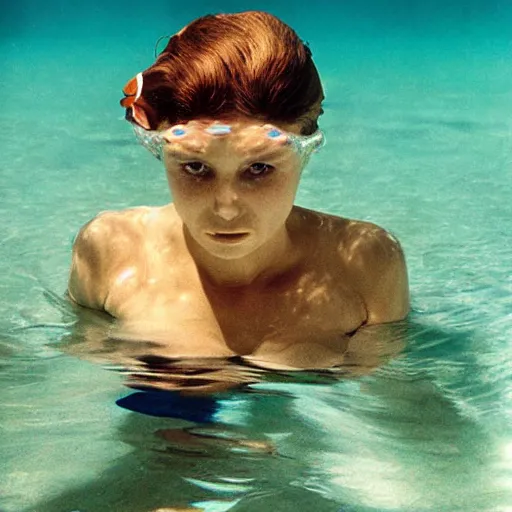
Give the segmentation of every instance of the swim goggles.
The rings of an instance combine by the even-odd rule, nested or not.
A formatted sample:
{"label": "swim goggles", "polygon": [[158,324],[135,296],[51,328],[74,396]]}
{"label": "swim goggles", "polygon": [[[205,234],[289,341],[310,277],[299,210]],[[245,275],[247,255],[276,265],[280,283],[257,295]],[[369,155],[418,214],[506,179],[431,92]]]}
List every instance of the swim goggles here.
{"label": "swim goggles", "polygon": [[[280,131],[276,128],[270,128],[266,135],[271,139],[277,138],[285,134],[287,138],[287,143],[291,145],[300,158],[303,165],[307,163],[311,155],[319,150],[325,143],[325,137],[322,131],[318,130],[311,135],[307,136],[298,135]],[[138,141],[158,159],[163,161],[163,152],[164,146],[169,142],[163,137],[164,131],[151,130],[147,130],[135,123],[131,123]],[[213,135],[225,135],[231,133],[231,126],[215,123],[204,130]],[[185,136],[187,132],[186,129],[177,127],[170,130],[174,136]]]}

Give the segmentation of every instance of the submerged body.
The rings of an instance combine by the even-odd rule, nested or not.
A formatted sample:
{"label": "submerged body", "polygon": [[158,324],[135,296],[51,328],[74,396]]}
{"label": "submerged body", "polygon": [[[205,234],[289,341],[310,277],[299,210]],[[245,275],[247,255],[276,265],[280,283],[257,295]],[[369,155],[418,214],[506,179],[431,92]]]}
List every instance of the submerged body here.
{"label": "submerged body", "polygon": [[[398,320],[406,315],[408,308],[407,280],[403,256],[398,243],[383,230],[372,224],[344,219],[294,207],[286,223],[290,246],[285,247],[285,255],[245,283],[231,275],[221,281],[199,265],[189,249],[193,245],[174,204],[159,208],[142,207],[124,211],[103,213],[85,227],[76,241],[69,290],[70,296],[79,304],[105,311],[119,320],[120,331],[126,336],[167,344],[179,356],[222,357],[237,355],[270,356],[291,346],[300,347],[304,358],[325,359],[325,353],[343,344],[344,337],[367,325]],[[220,237],[214,243],[227,252],[235,245],[249,242]],[[272,246],[261,251],[272,252]],[[308,345],[315,355],[309,354]]]}

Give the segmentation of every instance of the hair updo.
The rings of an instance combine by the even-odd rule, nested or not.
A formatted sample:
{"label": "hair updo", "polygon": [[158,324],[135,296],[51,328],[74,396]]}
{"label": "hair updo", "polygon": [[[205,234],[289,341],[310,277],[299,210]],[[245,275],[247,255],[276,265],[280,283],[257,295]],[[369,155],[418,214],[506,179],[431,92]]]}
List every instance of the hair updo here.
{"label": "hair updo", "polygon": [[[313,106],[323,99],[322,85],[310,51],[291,28],[274,16],[258,10],[232,14],[207,15],[194,21],[172,37],[154,64],[142,73],[143,84],[142,89],[127,109],[127,118],[133,120],[132,104],[143,111],[150,129],[157,129],[199,118],[220,119],[235,115],[254,117],[270,123],[292,123],[303,121],[303,134],[313,133],[317,127],[316,122],[318,115],[307,118]],[[125,87],[125,95],[129,89],[134,79]]]}

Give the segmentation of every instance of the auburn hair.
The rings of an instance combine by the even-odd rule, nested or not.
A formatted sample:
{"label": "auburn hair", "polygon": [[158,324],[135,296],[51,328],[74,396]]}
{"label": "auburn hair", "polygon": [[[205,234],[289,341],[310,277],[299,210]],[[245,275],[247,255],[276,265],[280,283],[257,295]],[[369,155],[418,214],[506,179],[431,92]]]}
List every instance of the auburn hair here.
{"label": "auburn hair", "polygon": [[[309,48],[302,42],[293,29],[271,14],[259,11],[247,11],[242,13],[209,15],[198,18],[172,37],[154,64],[142,73],[143,88],[135,104],[144,111],[151,129],[182,123],[197,118],[221,119],[237,114],[261,119],[270,123],[293,123],[304,120],[303,133],[307,134],[315,132],[317,116],[307,117],[313,106],[323,99],[322,85]],[[126,115],[130,119],[130,108]]]}

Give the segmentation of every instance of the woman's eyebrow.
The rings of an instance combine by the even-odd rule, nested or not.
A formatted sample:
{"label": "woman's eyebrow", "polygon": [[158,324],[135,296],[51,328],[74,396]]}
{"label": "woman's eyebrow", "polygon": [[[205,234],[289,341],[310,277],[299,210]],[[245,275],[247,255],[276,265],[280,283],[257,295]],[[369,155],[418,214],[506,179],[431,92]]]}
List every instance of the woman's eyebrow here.
{"label": "woman's eyebrow", "polygon": [[182,163],[194,161],[198,161],[206,163],[206,160],[203,153],[199,153],[185,152],[178,150],[171,150],[173,149],[167,151],[167,156],[171,158],[179,163]]}
{"label": "woman's eyebrow", "polygon": [[205,153],[204,148],[198,148],[200,147],[195,148],[191,147],[192,148],[181,148],[173,147],[173,145],[168,145],[165,150],[168,154],[176,158],[182,159],[186,159],[202,157]]}
{"label": "woman's eyebrow", "polygon": [[282,154],[285,147],[284,145],[272,148],[263,148],[249,152],[244,155],[244,160],[254,162],[258,160],[273,160],[279,158]]}

